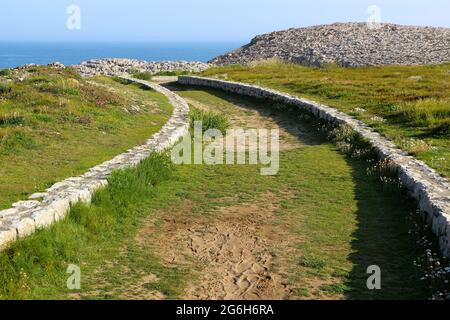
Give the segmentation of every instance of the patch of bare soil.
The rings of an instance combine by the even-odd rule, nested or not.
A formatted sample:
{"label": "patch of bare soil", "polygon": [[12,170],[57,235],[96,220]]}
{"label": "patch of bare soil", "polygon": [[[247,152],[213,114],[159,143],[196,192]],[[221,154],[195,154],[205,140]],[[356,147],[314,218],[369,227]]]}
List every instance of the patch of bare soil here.
{"label": "patch of bare soil", "polygon": [[253,203],[221,208],[212,218],[199,217],[192,214],[192,208],[190,203],[186,203],[182,210],[168,218],[163,219],[163,223],[155,231],[155,218],[167,216],[163,211],[148,221],[137,237],[137,242],[144,246],[150,245],[155,254],[161,258],[166,264],[188,267],[195,270],[195,280],[190,282],[183,298],[188,299],[235,299],[242,300],[265,299],[289,299],[292,294],[293,290],[287,283],[285,278],[277,270],[277,262],[280,254],[288,254],[289,242],[294,240],[278,226],[274,224],[274,212],[277,208],[275,196],[271,194],[266,194]]}

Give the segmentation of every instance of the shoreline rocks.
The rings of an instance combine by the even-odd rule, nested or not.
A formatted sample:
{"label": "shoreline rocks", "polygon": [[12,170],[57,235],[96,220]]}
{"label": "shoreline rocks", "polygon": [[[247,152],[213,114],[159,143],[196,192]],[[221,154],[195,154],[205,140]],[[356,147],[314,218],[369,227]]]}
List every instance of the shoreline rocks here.
{"label": "shoreline rocks", "polygon": [[256,36],[250,43],[234,51],[215,58],[209,62],[216,65],[245,64],[260,60],[274,59],[311,66],[320,66],[331,63],[346,67],[374,66],[387,65],[414,65],[437,64],[450,62],[450,28],[442,28],[398,25],[394,24],[380,24],[379,28],[373,29],[368,27],[367,23],[336,23],[329,25],[322,25],[303,28],[291,29]]}

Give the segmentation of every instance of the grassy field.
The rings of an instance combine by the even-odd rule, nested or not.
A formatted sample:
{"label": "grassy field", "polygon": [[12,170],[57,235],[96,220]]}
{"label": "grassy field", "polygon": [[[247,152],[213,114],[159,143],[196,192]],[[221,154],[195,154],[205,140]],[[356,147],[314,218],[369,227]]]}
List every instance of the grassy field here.
{"label": "grassy field", "polygon": [[125,151],[131,147],[142,143],[161,128],[170,116],[172,107],[164,96],[154,91],[142,89],[135,85],[129,85],[107,78],[83,79],[72,69],[57,69],[45,67],[31,67],[24,70],[8,70],[0,72],[0,209],[8,207],[15,201],[26,198],[29,194],[42,191],[54,183],[68,177],[80,174],[89,168]]}
{"label": "grassy field", "polygon": [[[279,175],[275,176],[260,176],[259,166],[239,165],[189,165],[173,166],[165,156],[154,155],[137,168],[116,172],[110,180],[110,186],[96,195],[92,207],[77,206],[65,220],[16,244],[0,255],[0,294],[3,299],[26,298],[151,299],[192,297],[186,293],[205,291],[195,287],[209,271],[209,261],[185,251],[190,232],[207,232],[203,235],[208,239],[212,230],[236,232],[228,227],[237,226],[244,242],[247,236],[264,238],[264,251],[274,258],[270,269],[289,283],[291,299],[377,299],[426,298],[428,293],[419,281],[412,262],[418,250],[409,236],[408,215],[414,208],[408,199],[396,188],[381,184],[376,177],[367,177],[366,162],[342,155],[302,114],[287,112],[274,112],[259,102],[236,96],[230,96],[222,92],[178,87],[179,92],[194,107],[194,118],[208,118],[208,109],[227,114],[232,126],[257,127],[279,127],[282,131],[282,146]],[[66,286],[68,264],[80,265],[82,272],[82,287],[80,291],[69,291]],[[381,291],[369,291],[366,287],[368,265],[379,265],[383,273]]]}
{"label": "grassy field", "polygon": [[209,69],[203,73],[207,76],[250,83],[269,87],[295,95],[306,97],[325,104],[352,115],[362,120],[397,143],[398,146],[424,161],[444,176],[450,176],[450,64],[430,66],[397,66],[354,68],[342,68],[331,66],[324,68],[312,68],[270,61],[257,63],[252,66],[232,66]]}

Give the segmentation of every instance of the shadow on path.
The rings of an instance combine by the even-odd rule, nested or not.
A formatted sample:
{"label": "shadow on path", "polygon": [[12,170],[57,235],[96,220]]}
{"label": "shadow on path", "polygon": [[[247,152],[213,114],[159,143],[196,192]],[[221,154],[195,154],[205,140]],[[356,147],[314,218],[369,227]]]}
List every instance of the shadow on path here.
{"label": "shadow on path", "polygon": [[[383,184],[373,177],[368,177],[366,172],[367,164],[362,160],[358,160],[346,157],[347,164],[351,167],[354,189],[355,200],[357,204],[356,218],[357,222],[356,229],[352,232],[351,253],[347,258],[353,266],[344,281],[346,288],[345,297],[349,299],[426,299],[426,293],[419,280],[413,264],[418,248],[408,234],[409,226],[408,215],[415,210],[415,203],[395,187]],[[317,145],[328,143],[323,134],[318,131],[313,118],[305,118],[303,113],[299,111],[283,111],[272,108],[275,103],[266,102],[247,97],[230,94],[223,91],[207,88],[182,86],[175,83],[165,84],[170,89],[176,91],[202,91],[234,104],[250,110],[256,110],[260,115],[271,118],[282,128],[299,139],[302,144],[309,145]],[[373,265],[380,266],[382,290],[369,291],[367,287],[367,268]]]}

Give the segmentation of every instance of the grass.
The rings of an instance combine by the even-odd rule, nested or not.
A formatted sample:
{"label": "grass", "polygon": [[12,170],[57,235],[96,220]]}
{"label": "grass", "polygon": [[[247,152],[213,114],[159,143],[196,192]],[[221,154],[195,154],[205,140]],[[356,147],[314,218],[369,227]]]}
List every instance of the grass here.
{"label": "grass", "polygon": [[220,130],[222,134],[225,134],[230,125],[229,119],[226,114],[211,111],[207,111],[193,108],[191,108],[190,115],[190,121],[191,129],[193,129],[195,122],[201,122],[203,131],[206,132],[207,130],[214,129]]}
{"label": "grass", "polygon": [[182,70],[176,70],[172,71],[164,71],[156,73],[155,76],[178,76],[190,74],[190,72]]}
{"label": "grass", "polygon": [[396,66],[353,68],[343,68],[332,66],[321,68],[314,68],[276,62],[269,62],[246,66],[230,66],[207,69],[202,75],[250,83],[269,87],[295,95],[306,97],[328,105],[352,115],[362,120],[432,167],[445,176],[450,176],[450,64],[427,66]]}
{"label": "grass", "polygon": [[[171,298],[180,298],[187,284],[195,279],[195,269],[203,264],[192,260],[191,264],[165,263],[154,249],[158,235],[164,231],[164,224],[176,218],[175,214],[189,204],[186,214],[189,219],[202,217],[212,222],[222,218],[221,210],[238,205],[257,203],[261,206],[276,205],[272,224],[298,240],[289,243],[289,252],[279,252],[272,248],[282,260],[275,261],[276,267],[281,268],[300,299],[312,298],[389,299],[426,298],[428,293],[419,282],[412,263],[417,253],[415,242],[409,237],[408,214],[415,207],[399,189],[380,183],[376,176],[367,176],[367,163],[341,153],[308,120],[298,120],[299,128],[311,134],[309,139],[300,138],[301,147],[281,151],[280,170],[278,176],[261,176],[259,166],[239,165],[184,165],[173,167],[164,155],[155,155],[136,168],[117,172],[111,177],[109,187],[95,195],[92,207],[78,206],[61,222],[16,243],[8,250],[0,254],[0,291],[3,299],[32,298],[84,298],[99,299],[140,298],[143,291],[156,290]],[[208,106],[233,118],[247,114],[252,110],[266,111],[271,109],[257,101],[212,90],[178,88],[181,95],[193,102]],[[69,264],[80,265],[82,272],[82,289],[74,292],[66,289],[66,269]],[[382,271],[382,291],[369,291],[366,287],[368,265],[379,265]],[[302,114],[278,111],[269,115],[282,126],[290,119],[305,119]],[[137,235],[143,230],[145,221],[153,217],[157,220],[152,222],[146,243],[139,243]],[[148,274],[156,275],[157,281],[143,281]],[[268,192],[276,195],[273,201],[264,197]]]}
{"label": "grass", "polygon": [[23,81],[0,82],[0,168],[0,209],[9,207],[15,201],[25,199],[29,194],[42,191],[54,183],[68,177],[80,174],[95,165],[107,160],[131,147],[142,143],[158,130],[170,117],[172,107],[164,96],[151,90],[145,90],[135,85],[127,84],[108,78],[83,79],[70,68],[61,70],[45,67],[35,67],[24,70],[9,71],[9,79],[23,77]]}
{"label": "grass", "polygon": [[172,71],[164,71],[156,73],[146,72],[135,72],[131,75],[135,78],[148,81],[152,80],[153,77],[158,76],[178,76],[190,74],[190,72],[186,71],[179,70],[176,70]]}
{"label": "grass", "polygon": [[153,75],[152,73],[148,72],[140,72],[132,74],[133,77],[137,79],[144,80],[148,81],[152,79]]}
{"label": "grass", "polygon": [[0,69],[0,76],[9,76],[11,74],[11,70],[9,69]]}
{"label": "grass", "polygon": [[153,154],[142,162],[135,168],[116,171],[109,179],[110,187],[95,194],[91,208],[80,205],[75,206],[67,218],[50,229],[42,231],[14,244],[0,255],[0,294],[1,298],[13,299],[57,297],[66,292],[65,286],[66,278],[67,260],[83,267],[85,258],[91,262],[100,263],[105,254],[111,254],[126,238],[144,212],[140,208],[142,202],[150,202],[157,186],[170,178],[173,170],[169,157],[163,154]]}

